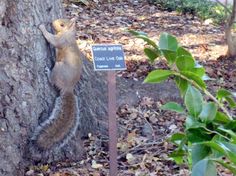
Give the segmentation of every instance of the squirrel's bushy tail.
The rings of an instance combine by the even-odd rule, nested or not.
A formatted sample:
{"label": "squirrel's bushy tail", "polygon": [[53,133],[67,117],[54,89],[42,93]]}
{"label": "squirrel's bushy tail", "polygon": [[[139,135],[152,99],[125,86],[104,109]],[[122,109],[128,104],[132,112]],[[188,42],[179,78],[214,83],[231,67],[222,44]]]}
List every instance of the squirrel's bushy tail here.
{"label": "squirrel's bushy tail", "polygon": [[78,126],[79,117],[78,110],[77,98],[74,94],[73,92],[63,92],[65,93],[61,93],[61,95],[56,101],[55,106],[52,113],[49,118],[38,127],[35,132],[32,138],[33,145],[42,151],[46,151],[51,149],[54,147],[60,147],[64,145],[75,133]]}

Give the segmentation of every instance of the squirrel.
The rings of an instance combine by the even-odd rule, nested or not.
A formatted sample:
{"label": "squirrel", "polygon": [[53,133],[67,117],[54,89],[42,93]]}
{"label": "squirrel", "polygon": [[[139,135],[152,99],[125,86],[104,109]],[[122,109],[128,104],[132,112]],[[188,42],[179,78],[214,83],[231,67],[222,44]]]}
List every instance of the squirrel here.
{"label": "squirrel", "polygon": [[78,110],[77,97],[74,93],[74,88],[76,84],[79,80],[82,72],[82,67],[81,52],[78,47],[76,41],[76,31],[75,27],[76,23],[76,19],[74,18],[70,20],[66,19],[58,19],[53,21],[52,25],[54,30],[56,34],[54,35],[48,32],[43,24],[40,25],[39,28],[48,42],[56,48],[56,61],[54,66],[50,75],[50,82],[56,86],[60,91],[60,95],[55,102],[55,106],[49,118],[45,121],[38,127],[36,129],[31,140],[32,144],[40,151],[49,151],[54,148],[60,148],[66,144],[72,137],[75,133],[79,124],[79,114]]}

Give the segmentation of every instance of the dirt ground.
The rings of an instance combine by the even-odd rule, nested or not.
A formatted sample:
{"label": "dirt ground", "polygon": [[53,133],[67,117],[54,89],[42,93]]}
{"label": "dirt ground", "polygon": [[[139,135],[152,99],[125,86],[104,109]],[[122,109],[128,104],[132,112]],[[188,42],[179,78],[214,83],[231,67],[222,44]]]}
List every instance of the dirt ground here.
{"label": "dirt ground", "polygon": [[[145,43],[141,40],[135,38],[125,31],[131,29],[145,32],[153,39],[157,41],[161,32],[167,32],[177,37],[182,46],[188,49],[199,62],[204,65],[209,77],[213,78],[208,84],[208,89],[213,92],[220,87],[224,87],[232,91],[236,92],[236,76],[235,61],[223,57],[227,50],[224,37],[223,27],[205,23],[187,15],[183,16],[175,12],[168,12],[162,11],[156,6],[148,4],[144,2],[136,3],[131,3],[127,1],[115,3],[109,3],[86,6],[76,3],[65,3],[67,17],[78,16],[78,38],[80,49],[89,57],[91,57],[90,44],[112,43],[122,44],[124,48],[127,62],[127,70],[123,71],[117,72],[118,106],[117,116],[119,129],[119,138],[118,143],[119,157],[119,176],[185,176],[190,175],[186,166],[178,166],[168,158],[168,155],[175,147],[164,140],[173,133],[182,130],[183,123],[185,119],[183,116],[173,113],[160,110],[160,106],[164,103],[170,101],[176,101],[181,102],[178,91],[171,80],[161,85],[145,85],[141,83],[149,71],[157,68],[164,68],[167,66],[160,60],[154,65],[150,65],[147,61],[143,51]],[[77,163],[58,163],[52,166],[48,166],[42,171],[39,166],[38,171],[46,175],[61,176],[77,175],[86,176],[99,176],[108,175],[108,151],[107,138],[98,134],[97,136],[90,136],[85,140],[84,145],[87,153],[85,159]],[[220,175],[231,176],[227,171]]]}

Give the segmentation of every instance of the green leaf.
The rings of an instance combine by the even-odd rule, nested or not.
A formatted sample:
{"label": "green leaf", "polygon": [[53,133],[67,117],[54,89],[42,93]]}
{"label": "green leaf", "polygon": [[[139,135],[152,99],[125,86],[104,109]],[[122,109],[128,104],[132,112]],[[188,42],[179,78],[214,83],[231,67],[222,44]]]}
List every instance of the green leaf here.
{"label": "green leaf", "polygon": [[209,134],[205,133],[205,134],[200,130],[203,130],[203,128],[198,128],[200,129],[192,129],[188,130],[187,134],[187,138],[189,142],[194,143],[203,142],[207,140],[210,140],[210,138]]}
{"label": "green leaf", "polygon": [[226,101],[228,102],[230,107],[233,108],[235,108],[236,107],[236,103],[232,97],[225,97]]}
{"label": "green leaf", "polygon": [[141,36],[139,35],[147,36],[147,34],[141,31],[128,30],[128,32],[135,36]]}
{"label": "green leaf", "polygon": [[[198,76],[203,80],[205,79],[202,79],[208,76],[205,74],[205,70],[202,65],[198,64],[191,55],[187,55],[185,56],[192,58],[187,62],[190,62],[190,66],[192,66],[187,69],[184,70],[188,70],[188,71],[193,73]],[[193,67],[193,63],[194,61],[194,65]],[[181,66],[181,62],[179,65]],[[190,61],[191,60],[193,61]]]}
{"label": "green leaf", "polygon": [[200,117],[202,121],[207,122],[212,122],[215,118],[217,111],[217,105],[216,107],[215,103],[211,102],[209,103],[204,103],[202,111],[199,116]]}
{"label": "green leaf", "polygon": [[225,89],[219,89],[217,92],[216,97],[220,100],[223,98],[230,96],[232,96],[232,93]]}
{"label": "green leaf", "polygon": [[187,108],[189,112],[192,116],[196,117],[201,113],[203,104],[203,98],[200,92],[195,88],[191,86],[189,86],[185,95],[185,99],[184,101]]}
{"label": "green leaf", "polygon": [[169,70],[155,70],[151,72],[150,72],[144,81],[146,83],[159,83],[165,80],[171,75],[172,75],[173,72]]}
{"label": "green leaf", "polygon": [[209,141],[205,142],[199,143],[207,146],[208,146],[217,151],[223,154],[226,154],[224,149],[217,143],[215,142],[217,141]]}
{"label": "green leaf", "polygon": [[225,124],[229,122],[230,122],[230,120],[228,116],[223,113],[218,111],[216,114],[214,121],[221,124]]}
{"label": "green leaf", "polygon": [[[235,131],[236,131],[236,120],[229,120],[227,124],[223,126],[227,129],[231,129]],[[227,115],[226,117],[228,117]]]}
{"label": "green leaf", "polygon": [[182,47],[178,47],[177,52],[177,56],[188,56],[192,57],[191,53]]}
{"label": "green leaf", "polygon": [[[212,136],[210,135],[208,131],[206,131],[204,127],[197,127],[197,125],[195,125],[195,128],[189,128],[186,132],[187,137],[188,141],[194,144],[195,143],[197,143],[211,140]],[[194,127],[193,125],[192,127]]]}
{"label": "green leaf", "polygon": [[175,62],[176,58],[176,52],[175,51],[167,50],[161,50],[161,51],[168,62],[169,65],[171,65]]}
{"label": "green leaf", "polygon": [[142,39],[150,45],[154,47],[154,48],[158,48],[157,44],[149,38],[148,37],[146,33],[142,32],[140,32],[132,30],[128,30],[128,32],[132,34],[138,38]]}
{"label": "green leaf", "polygon": [[[221,143],[229,149],[229,151],[231,151],[234,155],[235,157],[236,155],[236,144],[231,143],[223,141]],[[234,159],[236,163],[236,156]]]}
{"label": "green leaf", "polygon": [[236,163],[236,145],[231,143],[225,142],[221,141],[223,142],[219,142],[219,145],[225,150],[226,154],[226,155],[230,161],[232,161],[235,165]]}
{"label": "green leaf", "polygon": [[169,110],[174,111],[179,113],[183,113],[184,112],[184,108],[180,105],[177,103],[173,102],[169,102],[164,105],[160,107],[162,108],[161,109],[165,110]]}
{"label": "green leaf", "polygon": [[178,47],[178,44],[177,39],[173,36],[167,33],[162,33],[160,37],[159,44],[160,49],[163,50],[175,51],[175,53]]}
{"label": "green leaf", "polygon": [[171,65],[175,62],[176,58],[176,54],[177,54],[176,52],[178,47],[178,43],[175,37],[171,35],[170,35],[167,33],[162,33],[160,37],[159,43],[159,47],[161,51],[167,60],[169,65]]}
{"label": "green leaf", "polygon": [[170,141],[178,145],[183,141],[181,140],[184,140],[186,136],[185,135],[184,133],[176,133],[172,135],[170,139]]}
{"label": "green leaf", "polygon": [[206,126],[206,124],[204,123],[199,122],[196,118],[189,116],[188,116],[185,122],[186,126],[186,128],[187,130],[193,128],[205,128]]}
{"label": "green leaf", "polygon": [[144,52],[148,57],[151,62],[153,62],[156,58],[160,56],[160,51],[156,50],[152,48],[146,48],[145,47]]}
{"label": "green leaf", "polygon": [[[215,158],[220,158],[225,157],[224,153],[218,151],[214,149],[212,149],[212,156],[210,157]],[[215,135],[214,136],[211,140],[212,142],[216,141],[214,142],[220,141],[224,141],[225,139],[220,133]]]}
{"label": "green leaf", "polygon": [[231,108],[232,108],[236,107],[236,103],[233,97],[233,94],[227,90],[225,89],[221,89],[219,90],[218,91],[216,96],[219,101],[226,100]]}
{"label": "green leaf", "polygon": [[206,145],[219,152],[225,155],[229,160],[235,164],[236,164],[236,145],[234,144],[229,143],[225,142],[215,141],[210,141],[206,142],[202,142],[201,144]]}
{"label": "green leaf", "polygon": [[233,131],[229,129],[226,129],[222,127],[219,127],[218,130],[222,131],[230,135],[234,141],[235,143],[236,141],[236,133]]}
{"label": "green leaf", "polygon": [[199,86],[203,89],[204,89],[206,88],[206,84],[205,83],[199,76],[189,71],[181,71],[180,74],[181,74],[187,78],[193,81]]}
{"label": "green leaf", "polygon": [[158,48],[157,44],[149,38],[145,36],[139,35],[141,36],[137,36],[137,38],[143,39],[146,43],[147,41],[147,45],[148,44],[154,47],[154,48]]}
{"label": "green leaf", "polygon": [[193,144],[192,150],[192,154],[191,152],[192,158],[192,166],[193,166],[199,161],[205,158],[210,154],[211,150],[208,146],[203,145],[199,144],[195,144],[194,146]]}
{"label": "green leaf", "polygon": [[189,116],[186,118],[185,125],[185,126],[187,130],[197,123],[199,122],[193,117]]}
{"label": "green leaf", "polygon": [[187,90],[188,86],[188,82],[180,77],[178,76],[176,76],[175,79],[176,84],[180,91],[181,96],[183,97],[185,94]]}
{"label": "green leaf", "polygon": [[205,70],[202,66],[201,68],[194,68],[191,70],[189,70],[204,80],[203,78],[204,78],[205,75],[206,77]]}
{"label": "green leaf", "polygon": [[192,70],[194,68],[195,62],[194,64],[194,59],[190,56],[183,55],[185,56],[181,56],[177,57],[176,61],[176,65],[179,70],[179,71],[183,71]]}
{"label": "green leaf", "polygon": [[184,158],[186,154],[186,152],[182,150],[177,150],[173,152],[168,156],[171,158],[178,164],[183,164],[184,162]]}
{"label": "green leaf", "polygon": [[194,165],[192,169],[192,176],[217,176],[216,166],[215,166],[214,162],[208,159],[205,159],[201,160]]}

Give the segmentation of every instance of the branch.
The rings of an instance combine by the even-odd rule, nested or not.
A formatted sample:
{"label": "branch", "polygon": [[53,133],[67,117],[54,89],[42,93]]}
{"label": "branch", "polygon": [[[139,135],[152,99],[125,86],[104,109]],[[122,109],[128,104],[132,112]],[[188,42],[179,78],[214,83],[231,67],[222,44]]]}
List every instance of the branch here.
{"label": "branch", "polygon": [[213,96],[210,92],[205,89],[202,89],[195,81],[191,80],[177,72],[175,72],[174,75],[181,77],[183,79],[184,79],[193,85],[198,89],[202,91],[211,99],[217,104],[220,108],[230,119],[231,120],[233,120],[232,116],[230,114],[226,108]]}

